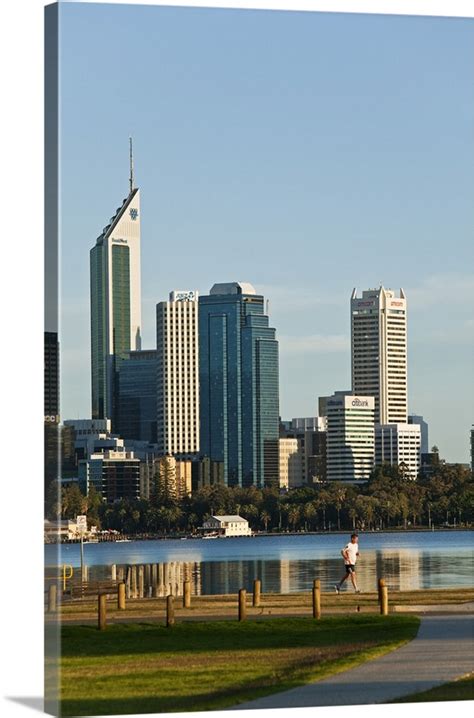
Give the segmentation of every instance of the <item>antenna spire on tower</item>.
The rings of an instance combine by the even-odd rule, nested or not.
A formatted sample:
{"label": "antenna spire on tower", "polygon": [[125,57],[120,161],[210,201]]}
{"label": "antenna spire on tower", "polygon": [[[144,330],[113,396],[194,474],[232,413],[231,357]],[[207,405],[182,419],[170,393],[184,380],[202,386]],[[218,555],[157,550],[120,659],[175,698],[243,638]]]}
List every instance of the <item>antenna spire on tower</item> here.
{"label": "antenna spire on tower", "polygon": [[129,138],[130,148],[130,176],[129,180],[130,184],[130,194],[133,190],[134,179],[133,176],[133,152],[132,137]]}

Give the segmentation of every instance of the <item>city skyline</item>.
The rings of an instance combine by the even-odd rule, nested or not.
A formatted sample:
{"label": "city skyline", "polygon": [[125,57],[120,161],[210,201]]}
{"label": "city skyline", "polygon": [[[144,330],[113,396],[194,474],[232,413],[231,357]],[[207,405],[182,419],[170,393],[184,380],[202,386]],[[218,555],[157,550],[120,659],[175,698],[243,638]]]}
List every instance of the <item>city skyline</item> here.
{"label": "city skyline", "polygon": [[[143,278],[142,347],[153,349],[154,308],[174,286],[190,286],[205,294],[215,281],[238,278],[254,283],[270,302],[269,318],[279,333],[281,378],[280,387],[282,417],[316,415],[316,399],[350,383],[350,337],[348,301],[352,287],[405,287],[409,310],[409,412],[422,414],[430,425],[430,439],[448,460],[468,462],[470,425],[468,353],[470,342],[468,308],[474,283],[463,269],[470,255],[467,231],[472,211],[466,203],[472,175],[459,153],[468,154],[467,124],[459,123],[456,143],[441,135],[437,151],[450,177],[459,170],[465,183],[449,191],[447,173],[438,189],[429,176],[431,144],[420,139],[425,111],[432,109],[440,88],[469,112],[474,104],[463,63],[468,55],[469,26],[457,21],[427,19],[335,16],[290,14],[289,41],[294,53],[290,70],[302,69],[293,97],[295,112],[285,111],[273,128],[282,161],[275,166],[272,141],[264,141],[263,123],[281,104],[276,92],[291,73],[278,62],[272,45],[269,59],[260,58],[261,78],[247,75],[247,59],[238,73],[233,52],[246,38],[255,65],[259,34],[267,23],[272,40],[282,40],[279,13],[248,13],[191,11],[203,34],[199,40],[185,31],[190,50],[174,49],[159,36],[157,53],[181,73],[174,112],[165,112],[167,123],[180,116],[183,146],[176,141],[161,147],[158,136],[137,113],[125,92],[116,102],[125,110],[100,148],[95,147],[97,130],[83,126],[75,148],[68,139],[77,123],[70,114],[79,99],[93,98],[95,91],[79,82],[78,95],[64,112],[64,159],[77,170],[77,179],[64,175],[64,245],[69,253],[69,236],[81,236],[70,252],[78,273],[65,289],[62,312],[62,417],[89,416],[87,397],[88,304],[84,290],[83,258],[75,253],[90,243],[126,186],[125,142],[130,133],[134,135],[138,185],[142,188],[142,274]],[[201,119],[193,130],[180,112],[195,95],[182,73],[197,42],[202,66],[216,81],[228,72],[227,83],[217,85],[221,97],[234,96],[235,123],[229,125],[218,111],[220,134],[207,133]],[[160,15],[160,25],[173,33],[187,11],[158,8],[123,8],[119,11],[91,8],[66,8],[64,41],[72,41],[80,59],[84,54],[77,44],[87,18],[95,17],[98,27],[86,27],[91,36],[91,59],[102,57],[95,39],[102,24],[110,19],[115,30],[123,33],[131,12],[137,21],[131,32],[132,43],[144,20]],[[385,70],[393,81],[407,80],[410,61],[415,63],[416,40],[423,41],[430,60],[440,36],[457,46],[451,61],[456,69],[456,84],[435,83],[423,61],[418,69],[425,84],[417,99],[414,85],[403,85],[403,101],[398,105],[382,82]],[[316,59],[329,47],[314,48],[309,40],[322,39],[323,29],[348,42],[347,53],[356,49],[350,28],[358,28],[356,68],[364,71],[366,110],[356,97],[361,84],[349,89],[355,72],[342,63],[326,67],[328,77],[308,74],[302,60]],[[96,158],[97,187],[83,217],[74,208],[85,161],[83,142],[87,139]],[[382,35],[393,51],[402,32],[408,54],[395,66],[388,51],[380,57],[382,69],[373,70],[359,44],[363,35],[370,41],[370,52],[382,51]],[[318,173],[314,169],[315,151],[323,149],[298,110],[307,110],[331,148],[319,157]],[[347,102],[356,103],[356,122],[344,134],[339,114]],[[78,61],[73,51],[65,62],[64,82],[77,83]],[[442,116],[428,116],[434,123],[427,133],[433,140],[441,120],[455,122],[446,107],[437,107]],[[417,139],[417,166],[407,169],[393,151],[403,146],[406,163]],[[204,54],[201,42],[218,25],[222,33],[217,45]],[[387,114],[398,107],[396,118],[404,120],[403,133],[396,132],[387,146],[386,133],[396,127]],[[223,51],[224,38],[232,41],[220,70],[212,64],[213,52]],[[205,99],[215,98],[208,112],[218,110],[216,86],[204,81]],[[400,185],[406,180],[419,186],[418,207]],[[452,253],[444,236],[448,228],[460,236],[456,253]],[[134,67],[147,78],[151,70],[135,60],[130,68],[122,67],[128,80]],[[108,96],[104,80],[113,70],[107,62],[97,85]],[[425,250],[415,241],[420,231],[433,242]],[[456,376],[447,378],[445,368],[449,360],[455,359]],[[379,122],[364,129],[363,123],[375,109]],[[153,47],[149,44],[137,54],[150,61]],[[318,98],[323,100],[323,121],[314,112]],[[458,422],[446,427],[446,411],[455,413]],[[233,131],[242,159],[228,145]],[[202,153],[191,143],[199,135],[203,141]],[[164,76],[164,97],[174,97]],[[338,128],[332,134],[327,123],[332,116]],[[265,103],[256,97],[260,88],[266,88]],[[253,110],[253,125],[245,119],[245,110]],[[227,163],[218,162],[218,153],[224,150]],[[303,51],[296,52],[296,39],[303,41]],[[366,92],[378,91],[379,104]],[[344,213],[335,209],[343,196]],[[381,150],[388,169],[377,157]],[[407,100],[415,103],[407,115]],[[215,182],[220,174],[224,191]],[[135,80],[143,91],[144,78]],[[226,13],[232,15],[232,34]],[[284,132],[290,119],[293,131]],[[300,152],[306,144],[308,159]],[[445,197],[441,215],[439,198]],[[250,195],[257,191],[258,205]],[[213,257],[207,266],[202,257]],[[163,136],[170,137],[169,123]]]}

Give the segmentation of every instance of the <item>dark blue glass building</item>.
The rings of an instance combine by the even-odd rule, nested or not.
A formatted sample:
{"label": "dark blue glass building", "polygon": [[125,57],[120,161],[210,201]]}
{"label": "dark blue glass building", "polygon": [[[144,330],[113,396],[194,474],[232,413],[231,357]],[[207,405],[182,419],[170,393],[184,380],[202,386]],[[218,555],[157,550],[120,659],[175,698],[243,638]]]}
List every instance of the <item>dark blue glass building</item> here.
{"label": "dark blue glass building", "polygon": [[128,356],[120,361],[120,369],[117,374],[118,382],[117,398],[118,402],[118,412],[115,432],[125,439],[132,439],[150,442],[156,442],[157,428],[156,408],[157,398],[157,355],[156,350],[141,350],[129,352]]}
{"label": "dark blue glass building", "polygon": [[248,283],[236,283],[214,284],[209,296],[199,296],[199,368],[200,390],[200,441],[201,455],[222,466],[224,480],[227,485],[252,486],[260,487],[279,484],[278,440],[279,436],[279,377],[278,346],[274,328],[269,327],[269,319],[264,312],[264,298]]}

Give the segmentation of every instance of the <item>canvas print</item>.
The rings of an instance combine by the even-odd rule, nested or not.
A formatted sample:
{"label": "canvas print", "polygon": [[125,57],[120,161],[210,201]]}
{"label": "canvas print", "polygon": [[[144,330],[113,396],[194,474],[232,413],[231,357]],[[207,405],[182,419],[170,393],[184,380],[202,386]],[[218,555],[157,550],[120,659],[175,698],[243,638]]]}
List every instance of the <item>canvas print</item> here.
{"label": "canvas print", "polygon": [[474,132],[474,21],[460,18],[75,3],[46,6],[46,64],[45,571],[46,711],[64,716],[360,705],[473,699],[474,662],[472,353]]}

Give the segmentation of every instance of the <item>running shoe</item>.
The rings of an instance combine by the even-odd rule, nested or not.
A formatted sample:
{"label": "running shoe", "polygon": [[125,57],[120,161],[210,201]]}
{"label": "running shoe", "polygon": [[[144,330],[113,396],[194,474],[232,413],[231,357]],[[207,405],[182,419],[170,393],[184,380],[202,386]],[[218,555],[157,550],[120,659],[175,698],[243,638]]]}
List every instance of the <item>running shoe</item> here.
{"label": "running shoe", "polygon": [[340,588],[338,584],[334,585],[334,588],[337,594],[341,593],[340,592]]}

